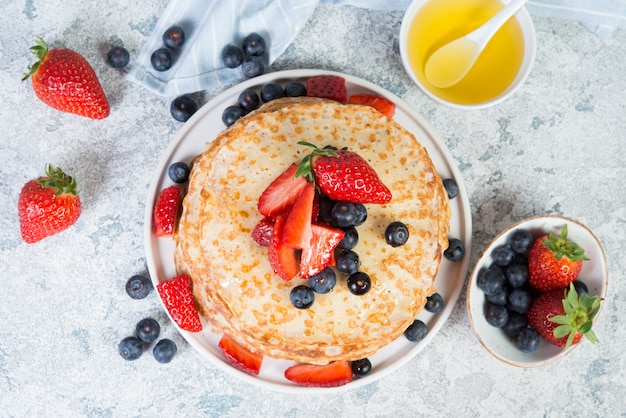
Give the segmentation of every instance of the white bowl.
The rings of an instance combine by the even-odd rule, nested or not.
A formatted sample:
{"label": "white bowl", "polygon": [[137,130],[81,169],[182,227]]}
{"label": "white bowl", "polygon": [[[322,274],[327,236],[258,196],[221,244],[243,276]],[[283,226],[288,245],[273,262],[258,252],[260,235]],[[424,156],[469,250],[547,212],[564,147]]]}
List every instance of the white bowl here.
{"label": "white bowl", "polygon": [[525,229],[531,232],[535,238],[550,231],[558,234],[564,225],[568,226],[568,240],[575,241],[585,250],[585,255],[590,259],[584,262],[578,278],[586,284],[590,295],[597,295],[604,299],[606,294],[608,279],[608,274],[606,260],[602,246],[595,236],[588,228],[574,220],[559,216],[537,216],[522,221],[509,227],[497,236],[489,245],[481,255],[471,274],[467,292],[467,308],[471,324],[476,336],[489,353],[498,359],[508,364],[519,367],[539,367],[553,362],[563,357],[582,344],[590,344],[584,340],[566,350],[553,345],[542,339],[537,350],[531,353],[525,353],[518,349],[514,341],[506,335],[502,329],[494,327],[488,323],[484,314],[485,296],[482,290],[478,288],[476,283],[479,272],[492,264],[491,252],[495,248],[506,243],[511,233],[517,229]]}
{"label": "white bowl", "polygon": [[[520,67],[515,78],[509,86],[497,96],[483,102],[472,104],[466,104],[458,103],[442,98],[437,95],[437,89],[429,90],[416,75],[409,61],[408,55],[409,35],[409,31],[411,24],[414,19],[420,12],[425,4],[436,0],[414,0],[407,9],[404,15],[401,26],[399,37],[400,52],[404,69],[421,91],[436,102],[457,109],[471,110],[485,108],[499,103],[505,100],[515,93],[527,79],[535,60],[536,48],[537,41],[534,26],[531,18],[526,8],[522,7],[514,16],[517,20],[520,26],[524,43],[524,53]],[[509,3],[511,0],[502,0],[503,3]]]}

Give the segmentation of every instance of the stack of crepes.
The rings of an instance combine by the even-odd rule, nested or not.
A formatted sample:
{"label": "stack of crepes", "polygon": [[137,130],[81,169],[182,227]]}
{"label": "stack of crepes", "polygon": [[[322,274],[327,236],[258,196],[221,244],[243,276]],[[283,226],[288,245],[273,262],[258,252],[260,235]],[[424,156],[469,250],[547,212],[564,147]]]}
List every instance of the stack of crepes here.
{"label": "stack of crepes", "polygon": [[[414,136],[394,121],[367,106],[341,104],[322,99],[304,97],[278,99],[245,116],[220,134],[194,162],[179,224],[175,232],[175,259],[177,270],[190,276],[200,312],[214,333],[226,333],[252,351],[275,358],[321,365],[337,359],[354,360],[367,357],[398,338],[422,310],[428,296],[435,292],[434,282],[448,242],[450,210],[442,182],[425,149]],[[393,195],[391,202],[383,205],[367,205],[368,215],[366,222],[358,227],[359,241],[354,249],[360,256],[362,270],[371,276],[372,288],[362,297],[350,293],[339,272],[337,285],[330,293],[317,295],[310,309],[296,309],[290,301],[291,288],[307,282],[299,277],[287,282],[274,274],[267,255],[267,248],[256,244],[250,234],[262,216],[258,213],[257,202],[262,191],[291,164],[300,161],[309,150],[297,141],[307,141],[320,147],[331,145],[357,152],[374,168]],[[395,248],[385,243],[384,230],[391,221],[401,221],[409,227],[410,237],[406,244]]]}

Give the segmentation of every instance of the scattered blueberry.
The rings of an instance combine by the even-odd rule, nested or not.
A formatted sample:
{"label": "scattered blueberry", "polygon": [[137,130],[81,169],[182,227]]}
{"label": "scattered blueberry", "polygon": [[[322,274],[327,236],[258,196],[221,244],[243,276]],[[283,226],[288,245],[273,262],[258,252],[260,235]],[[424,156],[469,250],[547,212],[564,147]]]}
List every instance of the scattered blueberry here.
{"label": "scattered blueberry", "polygon": [[483,269],[479,274],[476,281],[477,287],[483,291],[487,295],[493,295],[500,291],[504,287],[505,281],[505,277],[498,269]]}
{"label": "scattered blueberry", "polygon": [[242,63],[242,70],[244,75],[249,78],[252,78],[263,74],[265,69],[262,60],[257,56],[245,56]]}
{"label": "scattered blueberry", "polygon": [[244,55],[243,51],[239,48],[233,45],[228,45],[223,48],[221,57],[223,62],[226,67],[231,68],[236,68],[243,64]]}
{"label": "scattered blueberry", "polygon": [[348,251],[343,251],[336,256],[336,268],[343,274],[348,276],[353,274],[357,272],[360,266],[360,261],[359,257],[357,253],[351,250],[346,250]]}
{"label": "scattered blueberry", "polygon": [[166,48],[159,48],[152,53],[151,58],[151,63],[154,69],[158,71],[166,71],[170,69],[172,64],[172,58],[170,50]]}
{"label": "scattered blueberry", "polygon": [[222,116],[222,121],[226,126],[230,126],[234,124],[238,119],[242,117],[244,112],[242,108],[238,106],[229,106],[224,109]]}
{"label": "scattered blueberry", "polygon": [[503,244],[493,249],[491,255],[494,263],[500,266],[506,267],[506,266],[510,265],[514,258],[516,254],[512,247],[508,244]]}
{"label": "scattered blueberry", "polygon": [[362,358],[364,359],[355,360],[351,362],[352,373],[357,376],[361,377],[366,375],[370,373],[372,367],[371,362],[368,358]]}
{"label": "scattered blueberry", "polygon": [[523,287],[527,284],[529,275],[527,264],[515,263],[508,266],[505,271],[505,275],[508,282],[513,288],[518,289]]}
{"label": "scattered blueberry", "polygon": [[349,250],[354,248],[358,242],[358,232],[355,227],[352,226],[344,229],[345,235],[339,243],[337,247],[342,249]]}
{"label": "scattered blueberry", "polygon": [[112,67],[117,68],[122,68],[126,66],[129,62],[130,57],[128,52],[125,48],[120,46],[112,47],[107,54],[107,61]]}
{"label": "scattered blueberry", "polygon": [[352,274],[348,277],[347,282],[348,288],[351,293],[358,296],[366,294],[370,290],[371,286],[371,281],[370,276],[363,272],[357,272]]}
{"label": "scattered blueberry", "polygon": [[451,179],[444,179],[443,182],[444,187],[448,195],[449,199],[453,199],[454,198],[458,195],[458,190],[459,192],[458,186],[455,180]]}
{"label": "scattered blueberry", "polygon": [[245,37],[242,43],[242,49],[245,54],[251,56],[259,56],[264,54],[266,50],[266,45],[265,40],[262,36],[257,33],[251,33]]}
{"label": "scattered blueberry", "polygon": [[136,328],[136,335],[142,342],[149,343],[156,341],[160,333],[160,326],[158,322],[152,318],[145,318],[137,323]]}
{"label": "scattered blueberry", "polygon": [[308,309],[313,304],[315,297],[314,291],[310,287],[303,285],[298,285],[291,290],[290,295],[290,299],[292,303],[296,308],[301,309]]}
{"label": "scattered blueberry", "polygon": [[153,355],[156,360],[160,363],[169,363],[173,358],[177,351],[177,347],[174,341],[167,339],[161,339],[153,348]]}
{"label": "scattered blueberry", "polygon": [[315,275],[308,278],[308,283],[311,288],[314,292],[318,293],[323,294],[330,292],[334,287],[336,283],[336,273],[331,267],[327,267],[319,273]]}
{"label": "scattered blueberry", "polygon": [[508,297],[510,292],[508,288],[509,287],[504,286],[498,291],[495,294],[491,295],[485,295],[486,300],[492,304],[501,305],[505,306],[508,302]]}
{"label": "scattered blueberry", "polygon": [[118,348],[119,353],[124,359],[129,361],[138,359],[142,355],[143,351],[143,342],[138,338],[134,336],[130,336],[125,338],[119,343]]}
{"label": "scattered blueberry", "polygon": [[509,313],[508,309],[504,306],[487,303],[486,316],[487,322],[494,327],[503,328],[508,321],[509,317]]}
{"label": "scattered blueberry", "polygon": [[178,97],[172,101],[170,108],[171,115],[178,121],[185,122],[196,112],[198,108],[196,102],[189,96],[184,95],[179,97]]}
{"label": "scattered blueberry", "polygon": [[353,203],[342,201],[340,201],[335,203],[331,211],[331,219],[335,222],[338,227],[343,228],[353,226],[358,216],[356,207]]}
{"label": "scattered blueberry", "polygon": [[190,171],[190,166],[184,162],[180,161],[171,164],[168,168],[168,175],[171,180],[175,183],[181,184],[187,182],[189,177]]}
{"label": "scattered blueberry", "polygon": [[459,240],[455,238],[451,238],[453,239],[449,239],[449,243],[448,248],[444,251],[444,255],[448,260],[453,262],[460,261],[464,256],[465,248],[463,243]]}
{"label": "scattered blueberry", "polygon": [[126,284],[126,291],[129,296],[133,299],[142,299],[146,297],[151,291],[153,289],[153,285],[151,281],[148,277],[141,275],[134,275],[130,278],[129,278]]}
{"label": "scattered blueberry", "polygon": [[427,327],[424,322],[416,318],[413,322],[404,332],[404,336],[411,342],[418,342],[422,340],[426,336],[427,332]]}
{"label": "scattered blueberry", "polygon": [[526,290],[518,289],[514,289],[509,295],[509,309],[515,312],[522,314],[526,313],[530,309],[533,299],[530,293]]}
{"label": "scattered blueberry", "polygon": [[398,247],[404,245],[407,241],[409,237],[409,231],[407,226],[403,223],[398,221],[394,221],[388,225],[385,231],[385,239],[387,244],[393,247]]}
{"label": "scattered blueberry", "polygon": [[529,251],[534,241],[532,234],[528,230],[522,229],[516,229],[510,236],[507,241],[514,251],[520,254],[524,254]]}
{"label": "scattered blueberry", "polygon": [[284,95],[287,97],[295,97],[306,96],[306,87],[303,83],[295,81],[290,81],[292,82],[287,83],[284,89]]}
{"label": "scattered blueberry", "polygon": [[260,104],[260,100],[259,96],[255,90],[251,89],[244,89],[238,97],[238,103],[241,108],[247,112],[249,112],[258,108]]}
{"label": "scattered blueberry", "polygon": [[438,293],[434,293],[434,294],[428,297],[425,306],[425,310],[429,312],[434,313],[440,312],[443,308],[444,304],[443,297]]}
{"label": "scattered blueberry", "polygon": [[261,93],[261,98],[263,102],[267,102],[284,97],[284,92],[281,86],[275,83],[268,83],[262,86]]}
{"label": "scattered blueberry", "polygon": [[509,319],[503,328],[503,330],[509,337],[513,338],[517,338],[521,330],[527,327],[527,319],[525,315],[514,312],[509,312]]}
{"label": "scattered blueberry", "polygon": [[167,29],[163,34],[162,38],[164,45],[170,48],[175,49],[180,48],[183,44],[185,40],[185,35],[183,30],[181,27],[174,25]]}
{"label": "scattered blueberry", "polygon": [[589,291],[587,285],[583,282],[579,280],[575,280],[573,283],[574,287],[576,291],[579,296],[583,294],[589,294]]}
{"label": "scattered blueberry", "polygon": [[540,337],[537,331],[529,327],[527,327],[520,330],[517,341],[517,345],[520,350],[525,353],[529,353],[533,352],[538,348],[540,341]]}

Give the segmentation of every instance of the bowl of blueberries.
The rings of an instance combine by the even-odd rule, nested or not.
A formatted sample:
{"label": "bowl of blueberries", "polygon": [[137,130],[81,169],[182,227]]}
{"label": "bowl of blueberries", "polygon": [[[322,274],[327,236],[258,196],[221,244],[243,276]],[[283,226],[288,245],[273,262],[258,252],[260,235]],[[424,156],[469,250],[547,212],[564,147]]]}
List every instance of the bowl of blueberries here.
{"label": "bowl of blueberries", "polygon": [[509,227],[496,236],[480,256],[470,276],[467,292],[467,308],[472,327],[480,343],[497,359],[511,365],[524,368],[544,366],[562,358],[579,345],[584,344],[591,348],[590,344],[602,339],[594,333],[592,326],[597,320],[607,290],[608,274],[605,254],[599,241],[590,229],[575,220],[555,215],[530,217]]}

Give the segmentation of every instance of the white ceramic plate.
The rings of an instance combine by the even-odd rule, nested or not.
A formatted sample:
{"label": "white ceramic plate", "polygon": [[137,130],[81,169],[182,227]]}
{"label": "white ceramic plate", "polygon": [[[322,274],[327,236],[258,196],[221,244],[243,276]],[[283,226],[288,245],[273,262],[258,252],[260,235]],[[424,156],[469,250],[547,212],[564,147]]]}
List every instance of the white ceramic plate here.
{"label": "white ceramic plate", "polygon": [[466,254],[463,260],[454,263],[444,259],[435,285],[445,301],[445,308],[436,315],[423,311],[419,317],[428,327],[429,331],[425,339],[418,343],[411,343],[403,336],[371,357],[372,369],[369,375],[337,388],[307,388],[296,385],[284,378],[284,370],[293,363],[265,357],[259,377],[255,377],[239,371],[229,365],[218,348],[219,336],[208,331],[195,334],[180,330],[185,339],[199,352],[219,368],[250,383],[285,392],[327,393],[355,388],[373,382],[409,361],[431,340],[449,316],[460,294],[467,271],[471,244],[471,213],[467,194],[459,171],[445,144],[439,139],[432,129],[417,113],[398,97],[367,81],[343,74],[317,70],[291,70],[266,74],[246,81],[224,92],[198,110],[183,126],[162,157],[149,189],[144,220],[144,234],[148,268],[154,284],[173,278],[176,274],[173,259],[173,241],[168,238],[156,238],[152,232],[152,208],[160,190],[173,184],[167,174],[169,165],[178,161],[190,162],[194,157],[204,151],[207,142],[212,141],[225,127],[221,119],[222,112],[227,106],[236,105],[240,92],[247,88],[259,89],[267,82],[277,82],[284,86],[289,81],[295,80],[304,81],[311,76],[332,74],[344,77],[349,94],[362,93],[375,93],[391,100],[396,104],[395,120],[415,135],[428,151],[441,177],[455,179],[459,187],[459,194],[451,203],[452,216],[450,237],[460,239],[465,245]]}
{"label": "white ceramic plate", "polygon": [[566,350],[553,345],[542,339],[537,350],[531,353],[524,353],[517,348],[514,342],[501,329],[491,326],[486,320],[484,313],[485,295],[477,286],[476,279],[480,271],[489,267],[492,263],[491,253],[493,249],[506,243],[510,234],[517,229],[528,229],[535,238],[551,231],[558,235],[562,229],[567,223],[568,229],[567,239],[576,242],[585,250],[585,255],[590,259],[583,262],[583,266],[578,278],[588,286],[589,294],[605,298],[608,281],[608,274],[605,254],[599,241],[589,229],[575,220],[559,216],[538,216],[521,221],[511,226],[497,236],[484,251],[478,261],[470,277],[467,293],[467,307],[471,323],[476,335],[484,347],[496,358],[508,364],[520,367],[536,367],[543,366],[558,360],[582,344],[590,344],[583,339],[579,344],[573,346]]}

